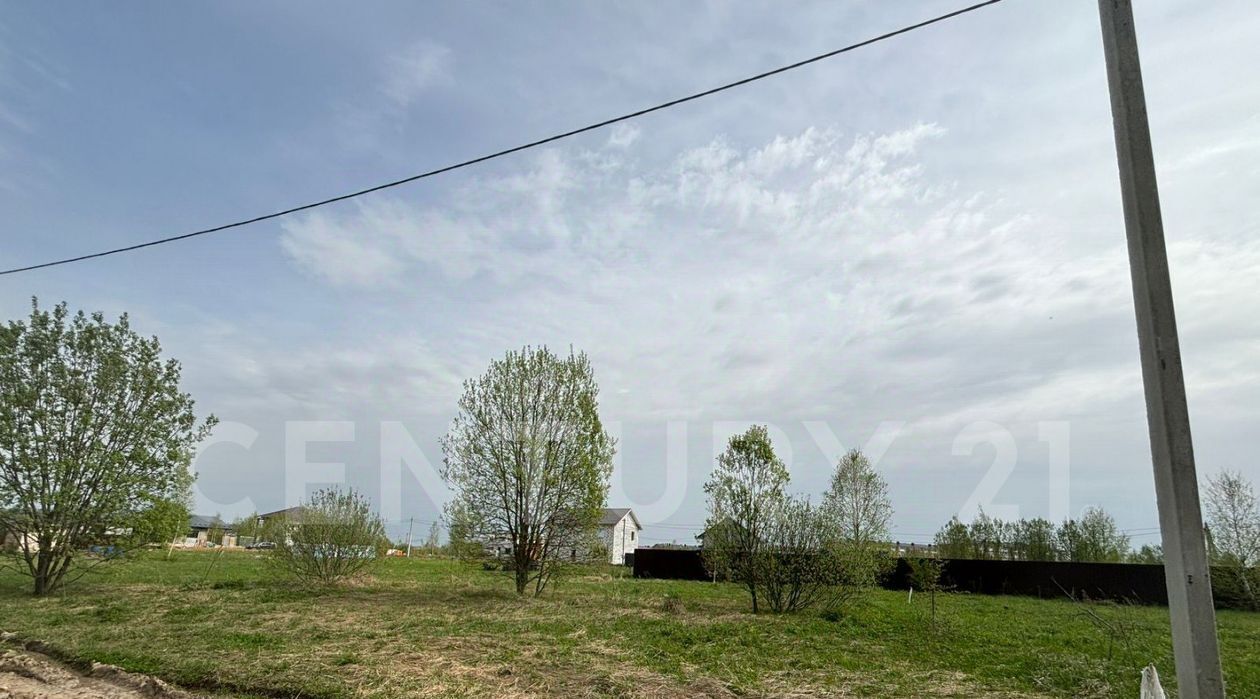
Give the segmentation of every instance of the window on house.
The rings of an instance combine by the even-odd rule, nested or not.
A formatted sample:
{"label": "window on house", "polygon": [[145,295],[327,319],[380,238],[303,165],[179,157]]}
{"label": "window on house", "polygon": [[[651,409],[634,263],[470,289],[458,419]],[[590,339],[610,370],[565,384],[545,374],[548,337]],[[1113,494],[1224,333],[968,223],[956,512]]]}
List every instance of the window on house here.
{"label": "window on house", "polygon": [[633,541],[635,540],[635,536],[636,532],[632,531],[630,533],[630,540]]}

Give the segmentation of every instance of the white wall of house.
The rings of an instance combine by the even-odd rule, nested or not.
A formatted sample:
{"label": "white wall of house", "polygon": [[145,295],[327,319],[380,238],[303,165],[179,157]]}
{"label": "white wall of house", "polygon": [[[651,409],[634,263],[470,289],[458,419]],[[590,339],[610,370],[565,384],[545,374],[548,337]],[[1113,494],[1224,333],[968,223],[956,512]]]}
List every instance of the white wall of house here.
{"label": "white wall of house", "polygon": [[616,565],[621,565],[625,563],[625,553],[632,553],[639,544],[639,529],[631,515],[627,513],[615,525],[601,527],[601,535],[604,544],[609,552],[609,563]]}
{"label": "white wall of house", "polygon": [[[641,529],[631,511],[627,511],[617,522],[610,524],[600,523],[598,533],[601,542],[608,553],[607,559],[609,563],[616,565],[625,565],[625,555],[632,552],[641,544],[640,539]],[[485,554],[497,558],[511,557],[512,552],[511,543],[505,540],[492,540],[482,542]],[[589,554],[575,549],[566,549],[556,552],[561,559],[566,557],[574,561],[591,561]]]}

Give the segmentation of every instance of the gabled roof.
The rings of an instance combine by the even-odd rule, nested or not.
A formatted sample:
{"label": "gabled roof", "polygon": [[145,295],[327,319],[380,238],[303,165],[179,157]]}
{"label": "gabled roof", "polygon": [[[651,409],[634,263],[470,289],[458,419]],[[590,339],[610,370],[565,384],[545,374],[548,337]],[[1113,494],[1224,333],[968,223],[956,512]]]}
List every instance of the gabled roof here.
{"label": "gabled roof", "polygon": [[227,529],[229,525],[216,516],[195,515],[190,515],[189,524],[189,529],[207,529],[216,528]]}
{"label": "gabled roof", "polygon": [[275,518],[282,518],[296,520],[300,519],[304,509],[301,505],[271,512],[258,515],[259,519],[265,520]]}
{"label": "gabled roof", "polygon": [[614,526],[624,518],[629,515],[633,522],[636,529],[643,529],[636,516],[630,508],[604,508],[599,522],[600,526]]}

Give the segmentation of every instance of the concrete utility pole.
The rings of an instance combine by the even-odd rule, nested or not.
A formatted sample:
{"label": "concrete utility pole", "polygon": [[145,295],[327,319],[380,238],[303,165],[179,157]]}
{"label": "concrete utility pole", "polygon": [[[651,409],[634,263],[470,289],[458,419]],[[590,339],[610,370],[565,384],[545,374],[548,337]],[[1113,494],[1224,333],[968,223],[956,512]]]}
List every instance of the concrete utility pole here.
{"label": "concrete utility pole", "polygon": [[1142,370],[1163,547],[1179,696],[1185,699],[1222,699],[1225,695],[1220,662],[1206,548],[1167,257],[1131,0],[1098,0],[1109,83],[1135,305]]}
{"label": "concrete utility pole", "polygon": [[409,528],[407,538],[406,557],[410,558],[412,546],[412,534],[414,526],[414,517],[409,519]]}

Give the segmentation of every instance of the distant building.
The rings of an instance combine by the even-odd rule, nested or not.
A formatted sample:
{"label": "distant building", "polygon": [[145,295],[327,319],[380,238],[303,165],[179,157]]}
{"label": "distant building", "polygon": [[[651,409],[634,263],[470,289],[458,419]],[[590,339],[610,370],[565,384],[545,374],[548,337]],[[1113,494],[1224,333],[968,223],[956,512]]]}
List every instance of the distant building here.
{"label": "distant building", "polygon": [[257,515],[255,530],[256,536],[250,538],[250,543],[256,543],[261,540],[268,540],[274,542],[279,539],[283,539],[291,544],[291,535],[293,528],[301,525],[306,509],[300,505]]}
{"label": "distant building", "polygon": [[722,519],[718,522],[710,525],[703,531],[695,537],[702,549],[706,546],[706,541],[711,542],[724,538],[728,539],[736,537],[738,533],[738,525],[728,517]]}
{"label": "distant building", "polygon": [[300,523],[304,512],[304,506],[297,506],[258,515],[258,524],[263,525],[272,523],[285,522],[292,524]]}
{"label": "distant building", "polygon": [[[178,538],[174,541],[174,545],[189,548],[201,547],[211,545],[236,546],[237,541],[236,533],[230,524],[226,523],[217,516],[190,515],[188,530],[184,537]],[[219,531],[223,534],[221,540],[214,542],[210,540],[212,531]]]}
{"label": "distant building", "polygon": [[610,563],[616,565],[624,565],[626,561],[626,554],[633,552],[640,542],[640,534],[643,528],[630,508],[604,508],[599,524],[599,534],[602,542],[608,551]]}
{"label": "distant building", "polygon": [[[633,511],[629,508],[604,508],[597,526],[598,541],[607,553],[607,562],[614,565],[625,565],[627,553],[631,555],[640,542],[642,527]],[[484,543],[487,554],[499,558],[512,556],[512,547],[509,541],[495,540]],[[591,560],[589,552],[585,554],[577,549],[570,549],[567,554],[572,561]]]}

